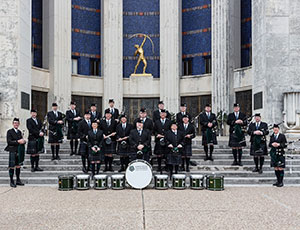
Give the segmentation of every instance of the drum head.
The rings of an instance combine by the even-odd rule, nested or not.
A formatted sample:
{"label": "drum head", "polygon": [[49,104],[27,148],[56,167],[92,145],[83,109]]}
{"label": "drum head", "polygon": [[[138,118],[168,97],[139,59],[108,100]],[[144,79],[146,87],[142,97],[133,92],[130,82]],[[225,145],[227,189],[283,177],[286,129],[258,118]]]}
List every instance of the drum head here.
{"label": "drum head", "polygon": [[185,179],[186,177],[186,175],[182,174],[174,174],[173,177],[175,179]]}
{"label": "drum head", "polygon": [[77,175],[76,178],[79,179],[87,179],[91,176],[87,175]]}
{"label": "drum head", "polygon": [[126,178],[127,183],[132,187],[136,189],[141,189],[145,188],[151,183],[152,177],[152,172],[151,167],[146,161],[140,160],[136,160],[138,161],[131,162],[128,167],[127,167],[125,176]]}
{"label": "drum head", "polygon": [[95,175],[94,178],[97,179],[106,179],[107,177],[107,175]]}

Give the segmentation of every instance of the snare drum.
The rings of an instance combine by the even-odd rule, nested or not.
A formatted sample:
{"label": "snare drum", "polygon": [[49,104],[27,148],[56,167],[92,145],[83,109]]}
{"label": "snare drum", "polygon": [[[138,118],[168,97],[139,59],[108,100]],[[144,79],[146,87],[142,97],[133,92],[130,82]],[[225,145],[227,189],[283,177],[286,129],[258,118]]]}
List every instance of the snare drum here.
{"label": "snare drum", "polygon": [[63,176],[58,176],[58,190],[63,191],[68,191],[73,190],[74,186],[74,176],[70,175],[61,175]]}
{"label": "snare drum", "polygon": [[123,179],[126,177],[122,174],[115,174],[117,175],[112,175],[111,178],[111,188],[114,189],[118,190],[119,189],[124,189],[125,187],[125,180]]}
{"label": "snare drum", "polygon": [[168,189],[168,175],[155,175],[154,177],[155,189]]}
{"label": "snare drum", "polygon": [[94,178],[94,189],[100,190],[107,189],[108,185],[108,176],[106,175],[95,175]]}
{"label": "snare drum", "polygon": [[90,189],[90,176],[88,175],[77,175],[76,177],[75,188],[78,190],[86,190]]}
{"label": "snare drum", "polygon": [[174,174],[172,177],[172,187],[175,189],[185,189],[186,187],[185,183],[186,177],[186,175],[182,174]]}
{"label": "snare drum", "polygon": [[224,190],[224,176],[213,175],[209,175],[207,176],[206,177],[206,187],[208,190],[215,191],[220,191]]}
{"label": "snare drum", "polygon": [[141,189],[145,188],[151,183],[153,175],[152,174],[152,169],[151,165],[147,162],[139,159],[132,162],[127,167],[125,175],[127,183],[133,188],[137,189]]}
{"label": "snare drum", "polygon": [[200,189],[198,190],[204,189],[204,176],[202,175],[190,175],[190,188],[193,189]]}

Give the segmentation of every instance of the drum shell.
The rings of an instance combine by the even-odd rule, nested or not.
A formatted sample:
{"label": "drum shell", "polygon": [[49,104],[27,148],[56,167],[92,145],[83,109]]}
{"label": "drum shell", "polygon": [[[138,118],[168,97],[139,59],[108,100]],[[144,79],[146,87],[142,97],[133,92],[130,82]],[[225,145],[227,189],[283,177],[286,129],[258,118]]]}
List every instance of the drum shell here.
{"label": "drum shell", "polygon": [[168,189],[169,185],[168,187],[168,176],[165,178],[158,178],[156,174],[154,177],[154,185],[155,189],[161,190],[165,190]]}
{"label": "drum shell", "polygon": [[[108,188],[108,176],[101,178],[97,178],[95,175],[94,178],[94,189],[99,190],[104,190]],[[101,185],[98,184],[101,183]]]}
{"label": "drum shell", "polygon": [[69,191],[74,189],[74,176],[58,176],[58,190],[61,191]]}
{"label": "drum shell", "polygon": [[184,177],[178,177],[175,175],[173,175],[172,180],[172,185],[173,189],[185,189],[186,187],[186,178],[185,174]]}
{"label": "drum shell", "polygon": [[224,189],[224,176],[219,176],[214,175],[210,176],[206,176],[206,189],[212,191],[223,191]]}
{"label": "drum shell", "polygon": [[78,190],[86,190],[90,189],[90,176],[86,177],[88,178],[81,178],[75,177],[75,188]]}
{"label": "drum shell", "polygon": [[122,178],[118,177],[114,177],[117,175],[112,175],[111,178],[111,189],[118,190],[126,189],[125,188],[125,177],[124,174]]}
{"label": "drum shell", "polygon": [[206,187],[204,185],[204,181],[205,177],[203,176],[199,178],[193,177],[193,175],[191,175],[190,178],[190,188],[193,189],[198,190],[202,190]]}

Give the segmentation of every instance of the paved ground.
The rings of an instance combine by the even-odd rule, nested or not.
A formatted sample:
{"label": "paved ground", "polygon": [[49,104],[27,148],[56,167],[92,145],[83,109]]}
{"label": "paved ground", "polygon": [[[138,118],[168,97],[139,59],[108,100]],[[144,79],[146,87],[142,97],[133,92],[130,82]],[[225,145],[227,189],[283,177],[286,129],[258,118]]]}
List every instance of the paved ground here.
{"label": "paved ground", "polygon": [[13,189],[6,187],[0,187],[0,229],[103,229],[107,230],[134,229],[140,230],[145,229],[155,230],[178,229],[285,229],[300,229],[300,187],[274,188],[267,187],[253,188],[229,188],[221,192],[185,190],[170,190],[161,191],[150,189],[142,191],[128,189],[120,191],[109,190],[101,191],[90,190],[86,191],[59,192],[56,188],[46,187],[20,187]]}

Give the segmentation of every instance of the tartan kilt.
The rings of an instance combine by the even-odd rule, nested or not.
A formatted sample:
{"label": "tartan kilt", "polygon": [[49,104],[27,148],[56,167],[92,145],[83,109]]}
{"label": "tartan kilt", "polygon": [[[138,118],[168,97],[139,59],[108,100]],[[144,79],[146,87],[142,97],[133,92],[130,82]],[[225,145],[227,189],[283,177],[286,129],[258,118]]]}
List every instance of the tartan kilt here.
{"label": "tartan kilt", "polygon": [[212,133],[212,138],[211,142],[208,143],[207,138],[206,132],[204,131],[202,131],[202,145],[206,145],[211,144],[216,145],[218,144],[217,140],[216,133]]}
{"label": "tartan kilt", "polygon": [[20,164],[19,165],[18,153],[16,152],[9,152],[9,162],[8,167],[11,168],[16,167],[14,166],[19,166]]}
{"label": "tartan kilt", "polygon": [[189,157],[192,156],[192,145],[190,144],[185,144],[183,148],[182,155],[183,156]]}
{"label": "tartan kilt", "polygon": [[103,155],[102,151],[96,152],[98,153],[93,153],[93,152],[90,148],[89,150],[89,160],[92,161],[104,161],[104,153]]}
{"label": "tartan kilt", "polygon": [[76,131],[75,132],[73,128],[69,128],[68,130],[67,137],[68,140],[75,139],[79,139],[79,135]]}
{"label": "tartan kilt", "polygon": [[128,142],[126,146],[124,149],[121,145],[119,141],[118,143],[117,148],[117,154],[121,156],[121,157],[123,156],[125,157],[130,155],[131,153],[131,148]]}
{"label": "tartan kilt", "polygon": [[38,150],[38,145],[37,147],[38,144],[36,140],[32,140],[28,141],[26,154],[31,154],[29,155],[33,154],[37,154],[38,153],[37,148]]}
{"label": "tartan kilt", "polygon": [[[235,133],[230,133],[229,140],[229,147],[245,147],[246,145],[246,141],[240,143],[238,138],[237,137]],[[245,141],[245,137],[243,133],[243,137]]]}
{"label": "tartan kilt", "polygon": [[254,144],[251,144],[250,149],[250,155],[253,156],[263,156],[268,155],[267,146],[268,145],[264,142],[265,143],[261,143],[261,146],[260,144],[262,152],[260,153],[258,153],[255,151]]}
{"label": "tartan kilt", "polygon": [[166,155],[168,151],[167,146],[161,146],[159,142],[156,142],[155,145],[154,150],[154,154],[157,155]]}
{"label": "tartan kilt", "polygon": [[167,155],[166,154],[167,164],[170,165],[178,165],[182,164],[182,156],[181,152],[183,151],[181,151],[177,154],[175,154],[170,151],[169,151]]}
{"label": "tartan kilt", "polygon": [[285,157],[286,156],[282,155],[275,154],[271,156],[271,164],[270,162],[271,167],[276,167],[285,168]]}
{"label": "tartan kilt", "polygon": [[116,152],[116,141],[111,141],[113,142],[109,145],[108,145],[104,142],[103,146],[103,150],[104,154],[115,154]]}
{"label": "tartan kilt", "polygon": [[82,156],[86,156],[86,158],[89,154],[89,151],[87,143],[83,142],[80,142],[79,147],[79,152],[81,155]]}
{"label": "tartan kilt", "polygon": [[53,135],[53,134],[50,130],[49,132],[49,136],[48,143],[51,143],[49,144],[54,143],[62,143],[62,139],[59,138],[58,135]]}

